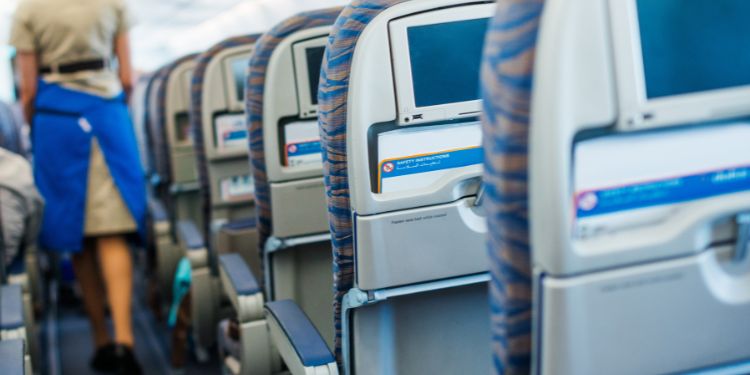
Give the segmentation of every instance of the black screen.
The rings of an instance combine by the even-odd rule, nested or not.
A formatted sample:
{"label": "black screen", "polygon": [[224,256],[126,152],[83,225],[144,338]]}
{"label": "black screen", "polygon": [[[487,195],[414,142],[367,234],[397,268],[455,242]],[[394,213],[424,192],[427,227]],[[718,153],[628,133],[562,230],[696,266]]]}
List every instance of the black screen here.
{"label": "black screen", "polygon": [[479,98],[479,74],[485,34],[488,26],[489,18],[476,19],[420,26],[408,27],[407,32],[415,101],[416,107],[423,107],[476,100]]}
{"label": "black screen", "polygon": [[305,51],[307,61],[308,79],[311,102],[314,106],[318,104],[318,89],[322,62],[324,57],[325,47],[317,47],[307,48]]}
{"label": "black screen", "polygon": [[750,84],[750,0],[637,0],[637,10],[640,29],[647,97],[654,98],[741,86]]}
{"label": "black screen", "polygon": [[236,92],[236,97],[238,101],[243,102],[244,100],[245,82],[248,63],[245,59],[239,58],[231,62]]}

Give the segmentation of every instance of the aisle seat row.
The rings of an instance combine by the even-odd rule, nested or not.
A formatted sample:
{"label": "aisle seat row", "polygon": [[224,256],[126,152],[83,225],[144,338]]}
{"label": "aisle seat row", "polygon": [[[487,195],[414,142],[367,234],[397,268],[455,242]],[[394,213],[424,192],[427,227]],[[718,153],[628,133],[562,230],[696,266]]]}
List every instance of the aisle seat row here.
{"label": "aisle seat row", "polygon": [[42,308],[42,296],[40,274],[37,261],[36,237],[41,219],[42,200],[34,187],[30,164],[26,158],[26,144],[22,130],[23,123],[16,109],[4,102],[0,102],[0,373],[12,375],[32,375],[34,369],[40,369],[39,332],[35,317],[35,311]]}
{"label": "aisle seat row", "polygon": [[[291,299],[301,306],[297,316],[311,316],[319,330],[326,333],[326,340],[320,341],[325,349],[333,343],[333,324],[330,294],[332,288],[330,238],[327,226],[319,135],[317,127],[317,81],[326,40],[332,25],[341,9],[333,8],[299,14],[279,24],[260,38],[250,61],[247,82],[247,110],[249,123],[251,160],[253,167],[260,239],[253,248],[263,261],[263,273],[247,270],[239,272],[229,256],[223,256],[221,264],[225,290],[238,297],[234,304],[241,329],[237,346],[241,353],[228,353],[224,363],[240,362],[239,374],[276,373],[282,370],[279,350],[283,356],[283,348],[273,344],[279,326],[275,320],[264,316],[263,301]],[[238,290],[236,286],[246,284],[262,284],[264,290]],[[243,304],[241,300],[249,298],[261,303]],[[275,348],[270,351],[258,351],[258,347]]]}
{"label": "aisle seat row", "polygon": [[[236,37],[159,70],[148,83],[146,102],[153,185],[156,252],[176,251],[162,277],[169,280],[181,257],[189,258],[190,320],[197,355],[217,343],[225,372],[235,374],[386,374],[485,373],[490,365],[496,373],[680,373],[740,362],[750,357],[750,332],[732,333],[747,325],[747,209],[748,153],[730,141],[747,135],[747,91],[703,92],[714,80],[748,86],[750,80],[718,74],[705,60],[696,95],[653,104],[647,90],[680,90],[675,81],[656,88],[622,62],[646,57],[626,55],[677,49],[675,45],[635,48],[634,7],[641,7],[644,26],[667,8],[648,8],[644,1],[610,14],[607,0],[510,0],[503,2],[464,0],[354,0],[349,6],[299,13],[259,36]],[[684,165],[707,163],[684,137],[708,137],[732,152],[707,147],[712,172],[701,180],[723,185],[699,186],[700,194],[658,190],[683,186],[686,180],[668,180]],[[725,341],[691,339],[695,323],[706,312],[719,316],[700,337],[724,337]],[[668,11],[687,17],[694,13],[714,17],[708,0]],[[634,162],[637,152],[666,160],[664,164]],[[187,129],[179,122],[187,93],[190,97]],[[659,52],[660,71],[677,69]],[[655,32],[695,36],[676,27]],[[186,191],[197,192],[180,204],[177,197]],[[189,89],[181,72],[194,71]],[[621,354],[638,349],[638,362]],[[644,186],[660,195],[638,195]],[[626,182],[624,190],[600,188]],[[645,341],[655,350],[639,350]]]}
{"label": "aisle seat row", "polygon": [[[211,287],[211,261],[219,267],[223,288],[234,306],[235,319],[221,322],[219,333],[225,367],[233,373],[275,373],[285,369],[338,372],[337,358],[354,372],[411,371],[422,372],[485,368],[489,352],[487,331],[486,260],[482,242],[486,231],[477,200],[481,157],[477,157],[480,144],[477,89],[467,97],[426,98],[445,102],[417,106],[413,97],[410,112],[403,112],[407,102],[397,102],[396,95],[427,95],[436,88],[414,85],[408,72],[431,68],[426,63],[454,52],[466,54],[466,60],[457,65],[459,77],[443,82],[447,91],[467,92],[463,79],[477,75],[484,35],[493,4],[449,1],[437,5],[415,0],[385,13],[391,7],[348,9],[351,19],[370,21],[382,11],[361,51],[368,51],[358,67],[351,65],[357,38],[344,40],[351,31],[340,25],[342,60],[324,62],[325,44],[335,43],[334,21],[344,19],[339,8],[303,13],[284,22],[259,38],[250,58],[221,43],[200,56],[191,88],[193,97],[190,120],[197,158],[203,226],[178,219],[169,209],[176,239],[193,263],[192,284],[192,331],[196,344],[205,348],[212,344],[205,333],[220,314],[221,292]],[[235,133],[248,128],[259,239],[251,246],[244,242],[217,251],[215,231],[223,225],[211,216],[227,215],[227,203],[222,201],[221,164],[248,154],[245,149],[225,150]],[[383,176],[380,167],[415,158],[400,145],[414,143],[412,149],[436,147],[434,160],[445,156],[451,142],[469,150],[458,166],[433,167],[431,183],[415,187],[412,175]],[[398,66],[383,72],[391,63],[388,23],[400,18],[402,34],[409,26],[454,21],[468,26],[436,33],[423,30],[421,45],[410,46],[404,35],[402,50],[422,49],[435,55],[410,68],[407,55],[393,50]],[[231,60],[223,56],[239,57],[249,69],[247,80],[247,123],[233,114],[235,95]],[[325,72],[319,87],[334,87],[361,70],[351,95],[362,99],[347,104],[346,90],[318,94],[320,71],[340,72],[328,82]],[[416,356],[439,353],[444,360],[433,364],[419,363],[392,355],[397,348],[387,344],[394,339],[413,349]],[[349,185],[341,188],[327,185],[348,167],[323,158],[324,152],[352,159]],[[159,133],[174,132],[173,122],[150,122],[154,146],[160,148]],[[169,66],[155,74],[148,86],[160,88],[170,79]],[[352,216],[358,220],[356,274],[352,255]],[[326,209],[326,189],[331,203],[338,198],[347,200],[341,208]],[[166,104],[185,94],[163,88]],[[348,141],[363,151],[348,156],[343,147]],[[172,151],[181,140],[168,136],[163,144]],[[170,170],[159,157],[154,151],[156,170]],[[345,120],[350,106],[357,121],[347,127]],[[321,139],[318,124],[319,114],[324,134],[336,134],[337,138]],[[444,109],[457,100],[463,106],[453,114]],[[350,206],[348,189],[363,197]],[[239,173],[250,168],[237,164],[224,170]],[[193,259],[197,247],[206,252],[199,263]],[[398,128],[413,120],[417,125],[404,132]],[[329,117],[339,122],[329,129],[324,125]],[[430,318],[418,322],[409,320],[413,314]],[[472,339],[458,341],[444,339],[455,335]],[[231,325],[239,325],[239,335],[231,335]],[[295,336],[320,333],[320,339]],[[367,157],[374,154],[382,163],[372,163]],[[326,104],[340,112],[318,109]],[[149,105],[158,112],[159,101]],[[332,300],[330,291],[335,287],[338,291]],[[317,343],[308,348],[299,342]],[[459,40],[449,37],[457,31]]]}

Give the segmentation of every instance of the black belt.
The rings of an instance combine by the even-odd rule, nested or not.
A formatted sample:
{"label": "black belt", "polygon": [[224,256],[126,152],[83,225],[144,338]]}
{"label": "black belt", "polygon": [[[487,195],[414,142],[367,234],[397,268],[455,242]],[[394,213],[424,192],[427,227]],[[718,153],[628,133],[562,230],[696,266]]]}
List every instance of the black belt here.
{"label": "black belt", "polygon": [[98,60],[91,60],[72,63],[58,65],[55,67],[50,66],[42,67],[39,72],[42,74],[58,73],[63,74],[67,74],[74,73],[82,71],[93,71],[100,70],[104,69],[107,65],[104,59],[100,59]]}

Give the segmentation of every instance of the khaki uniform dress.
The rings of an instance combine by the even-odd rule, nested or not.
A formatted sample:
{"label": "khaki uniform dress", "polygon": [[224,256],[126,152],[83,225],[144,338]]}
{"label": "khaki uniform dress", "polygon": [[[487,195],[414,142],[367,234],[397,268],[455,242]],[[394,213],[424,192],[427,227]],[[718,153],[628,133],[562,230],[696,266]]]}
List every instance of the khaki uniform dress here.
{"label": "khaki uniform dress", "polygon": [[[11,31],[10,43],[20,52],[36,52],[40,67],[50,67],[84,61],[103,59],[109,61],[113,57],[115,36],[128,30],[131,22],[124,0],[21,0],[14,15]],[[93,137],[89,165],[84,236],[98,236],[133,232],[137,230],[137,225],[112,178],[98,143]],[[67,88],[85,92],[107,98],[114,98],[122,92],[122,86],[115,71],[109,68],[99,71],[85,71],[69,74],[47,74],[42,77],[46,82],[59,84]]]}

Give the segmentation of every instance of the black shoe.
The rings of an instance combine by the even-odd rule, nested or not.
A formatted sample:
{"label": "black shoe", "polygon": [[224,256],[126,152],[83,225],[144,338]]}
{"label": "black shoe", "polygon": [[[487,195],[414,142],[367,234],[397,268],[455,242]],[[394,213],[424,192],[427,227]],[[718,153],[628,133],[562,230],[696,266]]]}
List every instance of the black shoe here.
{"label": "black shoe", "polygon": [[110,372],[120,375],[141,375],[142,371],[141,367],[136,358],[132,349],[126,345],[116,344],[114,347],[113,357],[114,369]]}
{"label": "black shoe", "polygon": [[115,344],[110,343],[101,347],[97,349],[94,355],[89,364],[92,369],[98,372],[110,372],[114,371],[115,359]]}

